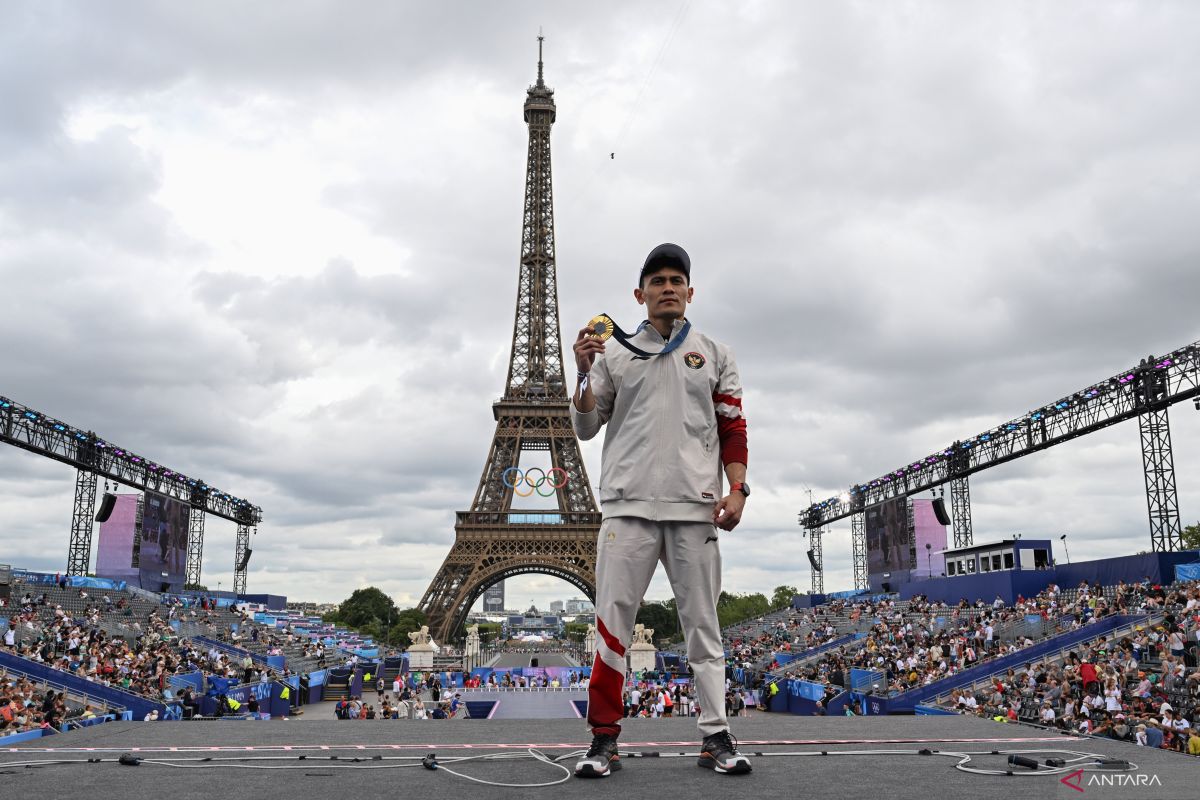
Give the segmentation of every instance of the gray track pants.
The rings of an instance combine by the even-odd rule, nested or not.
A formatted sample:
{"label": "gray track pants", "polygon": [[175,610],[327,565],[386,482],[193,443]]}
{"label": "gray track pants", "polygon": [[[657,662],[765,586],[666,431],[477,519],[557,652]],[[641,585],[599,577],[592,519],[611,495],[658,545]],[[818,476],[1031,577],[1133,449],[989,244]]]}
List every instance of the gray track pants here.
{"label": "gray track pants", "polygon": [[623,713],[622,690],[626,668],[625,653],[631,643],[635,616],[659,561],[663,563],[675,595],[701,711],[697,724],[704,736],[728,729],[724,699],[725,660],[716,609],[720,588],[721,561],[716,527],[709,523],[679,522],[656,522],[634,517],[605,518],[600,528],[597,555],[597,648],[589,690],[588,722],[594,733],[618,734]]}

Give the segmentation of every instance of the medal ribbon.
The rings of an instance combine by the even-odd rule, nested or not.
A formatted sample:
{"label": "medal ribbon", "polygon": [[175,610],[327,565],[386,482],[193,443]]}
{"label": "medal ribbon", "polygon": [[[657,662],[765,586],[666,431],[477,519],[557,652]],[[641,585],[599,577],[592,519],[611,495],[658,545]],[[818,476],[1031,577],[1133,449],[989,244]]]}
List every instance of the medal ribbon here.
{"label": "medal ribbon", "polygon": [[[669,340],[661,351],[652,353],[644,350],[632,343],[631,339],[639,333],[648,323],[644,322],[633,335],[627,333],[607,314],[600,315],[607,318],[612,327],[612,338],[616,339],[621,345],[638,356],[645,358],[649,358],[666,355],[677,349],[687,337],[690,331],[691,324],[687,319],[677,334]],[[589,376],[585,375],[580,384],[580,393],[586,392],[589,384]]]}

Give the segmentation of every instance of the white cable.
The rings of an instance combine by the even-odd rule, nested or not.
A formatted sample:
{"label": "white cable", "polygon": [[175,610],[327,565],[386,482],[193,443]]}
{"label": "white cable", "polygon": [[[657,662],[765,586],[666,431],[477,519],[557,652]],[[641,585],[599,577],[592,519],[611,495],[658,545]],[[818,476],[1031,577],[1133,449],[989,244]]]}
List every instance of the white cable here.
{"label": "white cable", "polygon": [[527,751],[534,759],[563,771],[564,775],[557,780],[530,784],[517,784],[492,781],[467,775],[448,768],[439,763],[438,770],[443,770],[453,775],[478,783],[490,786],[512,788],[538,788],[559,785],[568,781],[572,776],[572,771],[568,768],[547,757],[538,751],[531,748]]}

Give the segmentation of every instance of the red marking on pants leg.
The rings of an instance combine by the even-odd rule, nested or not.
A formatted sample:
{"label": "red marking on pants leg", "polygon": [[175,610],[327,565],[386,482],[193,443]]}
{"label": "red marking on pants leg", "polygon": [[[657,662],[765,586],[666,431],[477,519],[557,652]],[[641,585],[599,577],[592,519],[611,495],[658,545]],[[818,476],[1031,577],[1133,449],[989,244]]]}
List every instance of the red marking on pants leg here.
{"label": "red marking on pants leg", "polygon": [[608,733],[612,735],[619,734],[623,709],[621,692],[624,676],[614,670],[597,654],[594,661],[588,695],[588,723],[594,733]]}

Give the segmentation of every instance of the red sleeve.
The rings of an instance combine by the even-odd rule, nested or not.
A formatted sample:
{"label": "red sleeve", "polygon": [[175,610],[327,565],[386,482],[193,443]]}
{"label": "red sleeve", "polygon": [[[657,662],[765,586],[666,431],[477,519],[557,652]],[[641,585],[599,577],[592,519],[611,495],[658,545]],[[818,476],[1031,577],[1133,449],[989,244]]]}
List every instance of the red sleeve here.
{"label": "red sleeve", "polygon": [[713,396],[716,411],[718,434],[723,464],[738,463],[747,464],[748,455],[746,421],[742,413],[740,398],[715,392]]}

